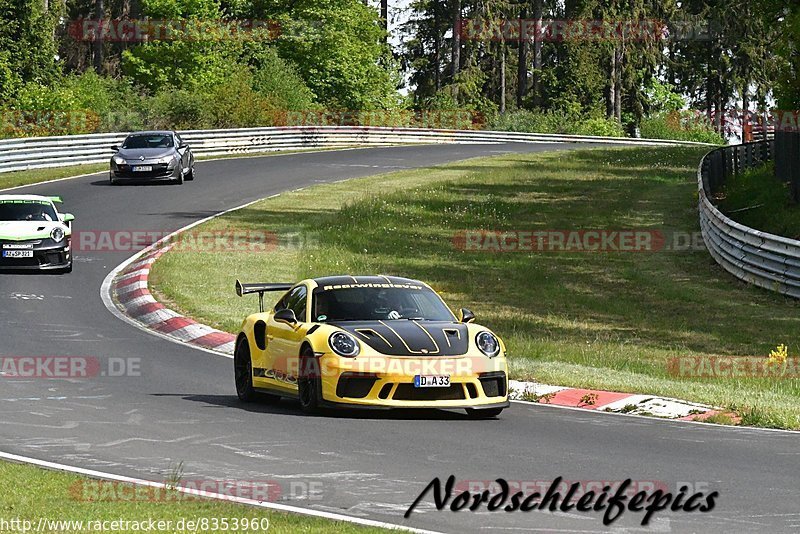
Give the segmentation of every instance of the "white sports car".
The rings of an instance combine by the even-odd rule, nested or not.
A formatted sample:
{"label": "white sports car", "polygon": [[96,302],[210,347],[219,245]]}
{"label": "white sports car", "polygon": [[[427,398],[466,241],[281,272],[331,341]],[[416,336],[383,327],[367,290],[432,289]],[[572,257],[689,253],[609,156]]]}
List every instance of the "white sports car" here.
{"label": "white sports car", "polygon": [[71,250],[71,222],[75,218],[69,213],[60,214],[53,203],[62,203],[61,198],[32,195],[0,195],[0,270],[56,270],[66,272],[72,271],[73,260]]}

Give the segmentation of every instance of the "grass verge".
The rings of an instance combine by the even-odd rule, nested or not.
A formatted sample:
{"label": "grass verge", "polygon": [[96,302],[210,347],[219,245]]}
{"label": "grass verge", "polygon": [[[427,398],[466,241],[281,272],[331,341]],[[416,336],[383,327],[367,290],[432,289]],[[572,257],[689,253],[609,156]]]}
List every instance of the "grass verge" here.
{"label": "grass verge", "polygon": [[722,199],[719,203],[719,209],[729,217],[746,226],[770,233],[795,239],[800,239],[800,205],[791,203],[790,184],[777,179],[774,174],[774,163],[770,162],[760,167],[749,170],[729,178],[721,192]]}
{"label": "grass verge", "polygon": [[29,185],[46,181],[103,171],[108,168],[108,164],[88,164],[65,167],[38,169],[0,173],[0,189],[5,189],[25,185]]}
{"label": "grass verge", "polygon": [[[234,333],[244,317],[256,309],[256,300],[235,297],[233,281],[295,281],[305,277],[346,273],[403,275],[429,281],[454,308],[468,307],[506,340],[513,377],[563,385],[668,396],[720,406],[741,413],[746,424],[800,429],[800,379],[719,378],[677,378],[670,369],[669,360],[682,357],[743,356],[766,357],[779,342],[789,345],[790,356],[797,356],[800,303],[738,282],[717,266],[702,246],[686,246],[698,232],[695,169],[705,148],[630,148],[499,156],[312,187],[265,200],[207,223],[200,230],[217,231],[242,230],[275,232],[279,244],[273,251],[169,252],[156,263],[151,275],[151,289],[162,301],[203,322]],[[659,231],[668,246],[655,252],[519,252],[497,253],[466,251],[454,246],[454,235],[470,229],[499,230],[552,230],[631,229]]]}
{"label": "grass verge", "polygon": [[[229,528],[237,518],[239,525],[257,520],[257,528],[242,528],[237,530],[218,528],[197,528],[194,532],[212,532],[216,531],[290,533],[300,532],[327,533],[356,533],[389,532],[383,529],[361,527],[351,524],[270,511],[264,509],[214,500],[195,498],[174,491],[160,490],[149,491],[145,488],[107,482],[103,483],[79,476],[16,463],[0,462],[0,517],[7,522],[14,520],[29,521],[34,530],[42,518],[53,523],[43,523],[40,532],[81,533],[91,530],[109,532],[133,532],[135,527],[123,528],[126,520],[129,526],[137,522],[147,525],[150,518],[156,521],[171,521],[171,527],[160,532],[189,532],[193,530],[178,528],[180,520],[193,521],[228,519]],[[108,528],[89,527],[89,522],[95,523],[105,521]],[[11,526],[9,532],[23,532],[22,528]],[[74,522],[83,522],[82,527]]]}

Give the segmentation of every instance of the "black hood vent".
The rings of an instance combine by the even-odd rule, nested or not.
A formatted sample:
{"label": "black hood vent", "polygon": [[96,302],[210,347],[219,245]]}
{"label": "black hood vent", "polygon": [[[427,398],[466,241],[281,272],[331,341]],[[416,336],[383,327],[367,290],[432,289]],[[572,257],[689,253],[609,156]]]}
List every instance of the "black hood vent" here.
{"label": "black hood vent", "polygon": [[359,340],[379,352],[386,355],[430,357],[443,356],[458,356],[466,354],[469,344],[467,326],[460,323],[433,321],[396,320],[378,321],[348,322],[335,323],[336,326],[351,333]]}

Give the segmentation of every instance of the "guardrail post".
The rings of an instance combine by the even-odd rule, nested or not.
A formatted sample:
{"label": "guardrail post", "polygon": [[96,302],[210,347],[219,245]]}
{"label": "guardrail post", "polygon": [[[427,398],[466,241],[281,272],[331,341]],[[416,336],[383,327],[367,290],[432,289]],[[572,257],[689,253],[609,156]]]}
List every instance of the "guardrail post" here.
{"label": "guardrail post", "polygon": [[787,156],[790,170],[792,198],[795,203],[800,202],[800,132],[793,132],[789,135],[792,140],[792,145]]}
{"label": "guardrail post", "polygon": [[790,182],[790,187],[792,201],[796,203],[800,200],[800,132],[794,132],[780,131],[775,133],[775,172],[776,178],[784,182]]}

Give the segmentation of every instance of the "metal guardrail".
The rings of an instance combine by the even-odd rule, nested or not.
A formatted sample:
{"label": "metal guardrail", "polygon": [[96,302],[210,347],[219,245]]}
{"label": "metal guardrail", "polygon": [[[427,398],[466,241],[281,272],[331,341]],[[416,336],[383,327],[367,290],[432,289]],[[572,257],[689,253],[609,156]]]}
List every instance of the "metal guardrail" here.
{"label": "metal guardrail", "polygon": [[800,241],[759,231],[740,224],[727,217],[716,208],[711,200],[713,195],[728,177],[746,169],[760,165],[774,157],[775,140],[768,140],[714,149],[705,155],[698,169],[699,205],[699,217],[703,239],[712,257],[726,270],[743,281],[800,299]]}
{"label": "metal guardrail", "polygon": [[[702,143],[661,140],[507,132],[472,130],[429,130],[410,128],[339,126],[304,127],[274,127],[220,130],[196,130],[178,132],[190,145],[195,155],[210,156],[264,152],[280,150],[327,147],[332,148],[359,145],[381,146],[407,144],[456,143],[504,143],[509,142],[532,143],[562,142],[654,146],[685,145],[706,146]],[[84,135],[6,139],[0,141],[0,173],[41,168],[108,162],[112,154],[110,146],[121,143],[127,133],[109,133]]]}

